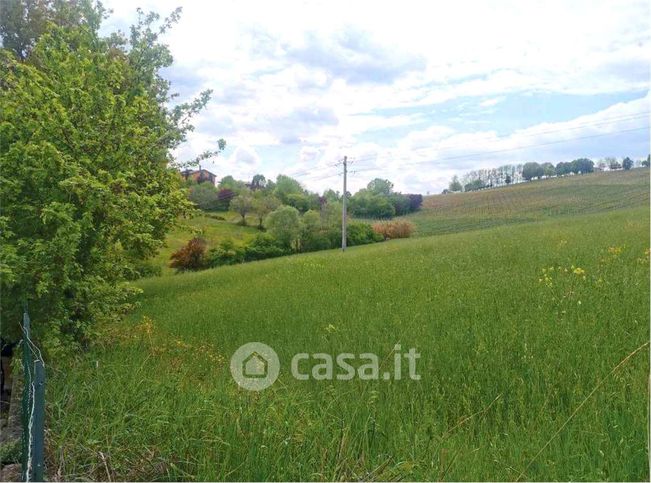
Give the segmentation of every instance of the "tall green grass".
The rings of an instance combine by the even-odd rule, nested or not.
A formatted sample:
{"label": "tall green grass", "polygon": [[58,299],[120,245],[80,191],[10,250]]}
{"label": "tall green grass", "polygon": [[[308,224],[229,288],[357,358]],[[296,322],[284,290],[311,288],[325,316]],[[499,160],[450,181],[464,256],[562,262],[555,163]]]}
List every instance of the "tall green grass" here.
{"label": "tall green grass", "polygon": [[[120,324],[104,328],[99,344],[88,353],[50,367],[48,393],[48,471],[67,479],[294,480],[517,480],[649,480],[648,453],[649,352],[646,346],[609,377],[616,364],[649,341],[649,208],[644,207],[436,237],[395,241],[340,251],[319,252],[176,276],[143,280],[140,307]],[[385,361],[396,343],[419,350],[421,381],[296,381],[288,371],[289,359],[297,352],[375,352]],[[238,346],[251,341],[262,341],[277,350],[282,366],[278,382],[258,394],[239,389],[229,373],[229,358]]]}

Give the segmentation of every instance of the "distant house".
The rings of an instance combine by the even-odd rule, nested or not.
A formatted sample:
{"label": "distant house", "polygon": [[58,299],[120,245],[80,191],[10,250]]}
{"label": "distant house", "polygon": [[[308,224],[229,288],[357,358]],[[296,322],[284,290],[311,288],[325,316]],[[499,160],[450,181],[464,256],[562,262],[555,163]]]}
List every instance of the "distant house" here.
{"label": "distant house", "polygon": [[214,185],[216,184],[216,175],[205,169],[201,169],[195,170],[190,170],[188,169],[181,172],[182,175],[185,180],[191,179],[199,183],[205,182],[209,182]]}

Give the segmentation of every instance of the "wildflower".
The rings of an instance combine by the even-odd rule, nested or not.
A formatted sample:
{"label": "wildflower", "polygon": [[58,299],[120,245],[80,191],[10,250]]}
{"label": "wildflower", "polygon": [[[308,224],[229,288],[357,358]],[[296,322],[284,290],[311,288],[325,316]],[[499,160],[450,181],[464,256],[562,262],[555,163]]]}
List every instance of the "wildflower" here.
{"label": "wildflower", "polygon": [[577,267],[573,269],[573,273],[577,275],[583,275],[585,274],[585,270],[579,267]]}
{"label": "wildflower", "polygon": [[622,247],[609,247],[608,249],[608,253],[609,253],[616,256],[622,253]]}

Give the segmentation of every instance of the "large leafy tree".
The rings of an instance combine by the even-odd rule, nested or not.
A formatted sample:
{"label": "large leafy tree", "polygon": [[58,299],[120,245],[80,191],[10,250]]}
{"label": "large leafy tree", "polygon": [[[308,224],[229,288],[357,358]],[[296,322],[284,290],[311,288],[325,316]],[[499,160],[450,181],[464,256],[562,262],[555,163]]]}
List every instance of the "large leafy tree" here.
{"label": "large leafy tree", "polygon": [[246,215],[253,210],[253,197],[250,191],[247,190],[242,192],[237,196],[231,200],[230,205],[230,209],[240,214],[241,218],[241,222],[240,222],[243,226],[247,225],[246,219]]}
{"label": "large leafy tree", "polygon": [[258,220],[258,228],[263,230],[263,223],[266,216],[280,206],[280,201],[274,196],[263,191],[257,191],[254,196],[252,208]]}
{"label": "large leafy tree", "polygon": [[[128,38],[117,34],[105,39],[98,34],[99,22],[55,23],[52,12],[45,28],[14,48],[0,49],[0,166],[2,211],[0,215],[3,337],[15,336],[23,304],[28,303],[35,333],[49,350],[89,339],[94,322],[118,315],[126,308],[130,290],[121,283],[143,259],[154,254],[178,216],[190,208],[171,154],[192,127],[190,118],[204,106],[210,94],[206,92],[194,101],[170,108],[170,84],[159,75],[159,69],[171,65],[172,58],[167,48],[158,39],[178,18],[178,10],[156,28],[160,17],[141,13]],[[101,18],[102,8],[83,1],[72,3],[79,6]],[[49,9],[65,2],[53,2]],[[24,6],[41,3],[25,1]],[[6,28],[2,33],[6,45]]]}
{"label": "large leafy tree", "polygon": [[298,238],[300,234],[300,218],[298,210],[290,206],[283,205],[268,215],[265,224],[270,235],[274,237],[282,247],[296,250]]}

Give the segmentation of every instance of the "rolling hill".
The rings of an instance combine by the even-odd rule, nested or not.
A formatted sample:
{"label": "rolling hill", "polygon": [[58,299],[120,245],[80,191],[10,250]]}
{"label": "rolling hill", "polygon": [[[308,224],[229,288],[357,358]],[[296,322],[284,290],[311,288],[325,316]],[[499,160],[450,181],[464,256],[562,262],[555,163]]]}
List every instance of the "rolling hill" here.
{"label": "rolling hill", "polygon": [[[422,212],[412,217],[422,233],[453,233],[287,257],[175,276],[141,280],[138,308],[118,324],[101,327],[99,342],[87,353],[59,362],[49,375],[48,469],[64,479],[293,480],[648,480],[649,244],[648,169],[545,181],[478,193],[431,197]],[[419,351],[418,379],[298,380],[292,377],[289,361],[295,353],[375,353],[383,371],[391,369],[397,347]],[[280,377],[270,388],[254,393],[239,388],[230,375],[229,360],[237,347],[256,340],[274,347],[281,362]]]}
{"label": "rolling hill", "polygon": [[628,171],[602,172],[576,176],[548,179],[482,191],[430,196],[425,198],[421,211],[406,217],[417,225],[417,235],[424,236],[479,229],[507,224],[522,223],[582,214],[594,213],[635,206],[644,206],[649,204],[649,169],[636,169]]}

